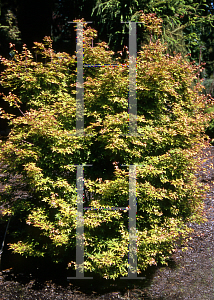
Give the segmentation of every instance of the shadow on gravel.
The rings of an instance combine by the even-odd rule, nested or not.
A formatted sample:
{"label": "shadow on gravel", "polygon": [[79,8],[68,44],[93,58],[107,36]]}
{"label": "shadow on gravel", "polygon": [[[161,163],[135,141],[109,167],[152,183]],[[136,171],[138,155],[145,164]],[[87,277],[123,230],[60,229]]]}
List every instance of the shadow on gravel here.
{"label": "shadow on gravel", "polygon": [[[2,279],[9,284],[9,282],[18,284],[17,289],[21,286],[36,292],[36,291],[40,291],[45,298],[45,292],[47,289],[51,289],[56,292],[65,294],[67,291],[71,291],[76,297],[71,299],[145,299],[152,300],[153,298],[149,297],[146,290],[150,286],[157,268],[161,268],[161,266],[152,266],[137,276],[141,277],[145,277],[145,279],[132,280],[134,279],[125,279],[107,280],[99,277],[91,273],[85,273],[85,277],[93,277],[93,279],[71,280],[67,281],[67,277],[75,277],[75,271],[66,270],[66,265],[60,264],[55,264],[43,258],[26,258],[16,254],[12,254],[10,250],[5,246],[2,256]],[[170,260],[168,266],[173,269],[177,267],[173,260]],[[165,299],[163,297],[154,299],[157,300]]]}

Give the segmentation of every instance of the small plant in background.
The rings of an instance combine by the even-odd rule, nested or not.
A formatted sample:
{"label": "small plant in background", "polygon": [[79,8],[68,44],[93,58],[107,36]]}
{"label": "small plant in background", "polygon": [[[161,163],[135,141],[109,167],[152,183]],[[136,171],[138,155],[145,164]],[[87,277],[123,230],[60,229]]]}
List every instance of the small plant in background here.
{"label": "small plant in background", "polygon": [[8,42],[17,42],[21,40],[20,35],[20,31],[17,25],[17,21],[16,17],[11,10],[7,10],[7,12],[4,16],[3,20],[3,24],[0,24],[0,35],[2,39],[7,41]]}
{"label": "small plant in background", "polygon": [[[120,165],[137,164],[137,217],[138,273],[146,269],[149,265],[166,262],[175,247],[175,241],[180,236],[186,239],[190,230],[185,224],[190,221],[203,221],[203,197],[205,190],[197,183],[195,157],[206,143],[204,131],[213,114],[204,112],[206,108],[212,105],[213,101],[201,93],[203,87],[196,76],[199,67],[185,61],[180,55],[168,56],[166,47],[158,40],[143,47],[138,54],[137,63],[138,136],[128,136],[129,117],[128,112],[128,69],[122,66],[114,67],[84,68],[84,116],[86,137],[76,136],[76,60],[66,53],[55,53],[52,48],[51,40],[46,37],[43,43],[35,43],[36,61],[25,45],[21,54],[17,53],[12,61],[2,58],[2,62],[7,68],[1,75],[1,84],[11,92],[4,96],[4,100],[21,109],[20,103],[26,103],[26,111],[22,111],[22,116],[18,117],[2,112],[3,117],[9,119],[12,128],[8,140],[1,143],[0,157],[3,164],[5,191],[1,192],[1,203],[6,203],[13,215],[20,229],[13,233],[13,242],[9,245],[13,252],[28,256],[50,256],[55,262],[66,261],[70,267],[75,265],[75,258],[70,256],[76,245],[76,165],[93,163],[93,167],[84,167],[85,205],[95,207],[128,206],[129,188],[128,169]],[[115,278],[128,275],[128,211],[94,210],[86,210],[84,214],[85,271],[93,271],[106,278]],[[95,31],[84,25],[84,64],[106,64],[115,63],[112,58],[113,52],[109,50],[104,42],[91,47],[91,40],[95,35]],[[149,22],[149,30],[160,22],[154,18]],[[17,191],[27,191],[27,196],[17,196]],[[11,185],[10,176],[18,176]],[[150,26],[154,19],[154,26]]]}

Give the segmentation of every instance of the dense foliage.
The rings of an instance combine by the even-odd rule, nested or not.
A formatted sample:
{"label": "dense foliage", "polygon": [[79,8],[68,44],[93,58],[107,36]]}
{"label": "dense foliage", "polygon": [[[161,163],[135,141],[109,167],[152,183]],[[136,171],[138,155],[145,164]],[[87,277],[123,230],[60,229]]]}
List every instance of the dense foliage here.
{"label": "dense foliage", "polygon": [[[212,119],[209,123],[209,125],[206,129],[205,133],[209,136],[211,140],[211,144],[214,145],[214,119]],[[214,107],[210,107],[212,108],[207,109],[207,112],[214,112]]]}
{"label": "dense foliage", "polygon": [[[194,157],[206,143],[204,131],[212,115],[204,112],[213,102],[201,93],[202,87],[196,75],[198,67],[185,61],[181,55],[170,56],[165,46],[158,40],[145,45],[138,54],[137,64],[138,136],[128,136],[129,123],[128,104],[128,68],[124,66],[114,67],[109,66],[84,68],[84,99],[85,137],[76,136],[76,59],[65,53],[55,53],[50,38],[46,37],[43,43],[35,43],[36,61],[25,45],[21,54],[16,53],[13,60],[1,59],[6,68],[1,77],[1,84],[11,91],[3,97],[11,105],[19,108],[22,115],[18,117],[2,112],[2,116],[9,119],[12,127],[8,140],[1,143],[0,157],[5,176],[0,178],[6,185],[5,191],[1,193],[1,204],[5,203],[5,213],[12,213],[17,223],[17,231],[13,233],[13,241],[9,246],[14,252],[29,256],[51,256],[55,262],[65,260],[69,266],[75,266],[75,256],[70,256],[76,245],[76,164],[94,164],[84,168],[85,206],[100,207],[128,207],[129,187],[128,167],[120,166],[137,164],[137,217],[138,273],[149,265],[159,262],[164,263],[174,249],[176,237],[185,237],[190,229],[185,225],[187,221],[199,221],[203,219],[203,192],[194,175],[197,169]],[[111,278],[128,275],[128,211],[94,210],[84,212],[85,270],[94,271],[104,277]],[[84,28],[84,64],[107,64],[114,63],[113,54],[104,42],[91,47],[91,39],[97,33],[89,27]],[[141,14],[141,20],[146,22],[148,16]],[[21,103],[26,105],[26,111],[22,111]],[[17,194],[18,191],[27,191],[27,194]],[[154,23],[161,21],[153,17]],[[13,183],[10,178],[15,175]]]}

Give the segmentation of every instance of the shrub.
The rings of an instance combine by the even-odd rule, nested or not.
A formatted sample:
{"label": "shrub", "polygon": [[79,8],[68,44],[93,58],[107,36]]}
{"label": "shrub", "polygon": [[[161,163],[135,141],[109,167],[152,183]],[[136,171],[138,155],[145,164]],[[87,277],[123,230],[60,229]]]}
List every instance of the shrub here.
{"label": "shrub", "polygon": [[[211,117],[205,110],[210,100],[200,93],[202,85],[196,82],[196,72],[199,67],[184,61],[180,55],[168,56],[166,47],[158,41],[155,45],[152,41],[138,53],[137,64],[138,136],[127,136],[129,123],[128,104],[128,69],[122,66],[116,67],[84,68],[85,137],[76,136],[76,103],[75,96],[76,66],[75,57],[64,53],[55,53],[52,48],[51,40],[46,37],[43,43],[35,43],[35,49],[39,62],[35,62],[33,56],[25,45],[21,54],[16,53],[13,60],[2,59],[2,63],[7,67],[1,76],[2,85],[11,91],[3,99],[21,110],[20,103],[26,103],[26,110],[20,118],[2,112],[3,117],[10,119],[12,129],[7,141],[1,142],[0,156],[4,166],[6,189],[1,194],[1,203],[7,203],[8,210],[14,215],[20,228],[14,234],[14,242],[10,244],[10,249],[17,253],[28,256],[50,256],[56,262],[64,260],[71,266],[75,266],[75,258],[68,257],[76,245],[76,164],[93,164],[93,167],[84,167],[85,206],[100,207],[118,206],[128,207],[129,187],[128,168],[120,165],[137,164],[137,217],[138,273],[157,262],[165,263],[174,249],[176,239],[181,236],[186,238],[190,230],[185,223],[203,220],[203,196],[205,191],[197,182],[195,156],[206,143],[204,131]],[[85,270],[94,271],[107,279],[128,275],[128,213],[124,211],[98,210],[86,210],[84,214]],[[91,35],[97,34],[89,27],[84,28],[85,39],[84,63],[93,64],[104,64],[115,63],[112,58],[113,53],[108,50],[106,43],[98,43],[96,47],[90,47]],[[17,191],[27,191],[27,195],[17,197]],[[10,178],[15,175],[14,182],[10,184]]]}
{"label": "shrub", "polygon": [[[209,122],[209,126],[206,128],[205,133],[209,136],[211,140],[211,144],[214,144],[214,119],[213,119]],[[206,110],[209,114],[209,112],[214,112],[214,107],[212,107]]]}

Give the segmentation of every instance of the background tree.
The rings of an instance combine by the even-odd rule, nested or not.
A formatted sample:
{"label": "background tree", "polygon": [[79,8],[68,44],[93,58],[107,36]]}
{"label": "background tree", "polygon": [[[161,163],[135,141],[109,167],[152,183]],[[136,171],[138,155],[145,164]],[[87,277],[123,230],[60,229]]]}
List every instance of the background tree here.
{"label": "background tree", "polygon": [[3,55],[7,57],[9,57],[9,52],[11,51],[9,45],[11,43],[21,44],[20,43],[21,40],[20,35],[21,33],[18,24],[16,13],[16,4],[15,6],[16,1],[9,2],[7,1],[2,2],[1,0],[0,7],[0,51],[1,55]]}
{"label": "background tree", "polygon": [[52,14],[53,8],[53,0],[48,0],[44,1],[40,0],[35,1],[19,0],[17,10],[17,17],[20,30],[21,30],[22,40],[23,43],[28,45],[30,49],[33,45],[33,41],[42,42],[44,36],[51,35]]}
{"label": "background tree", "polygon": [[[95,8],[93,10],[93,14],[96,14],[100,17],[99,24],[102,24],[102,28],[101,32],[105,32],[105,36],[109,37],[109,44],[114,50],[114,45],[116,44],[121,46],[126,37],[125,43],[127,44],[127,35],[121,35],[122,30],[118,30],[121,21],[139,20],[139,11],[143,10],[144,13],[156,13],[157,17],[161,17],[163,20],[163,32],[162,39],[168,43],[168,51],[171,51],[170,55],[174,51],[181,52],[184,56],[188,50],[189,53],[194,45],[196,40],[200,40],[201,31],[197,29],[202,25],[206,24],[211,27],[210,23],[213,19],[212,14],[212,3],[209,1],[179,1],[175,0],[157,1],[121,1],[115,0],[105,1],[99,0],[96,4]],[[143,36],[138,36],[139,40],[140,41],[144,42]],[[123,24],[123,31],[129,27],[125,24]],[[111,40],[114,35],[114,31],[116,34],[114,40],[110,43]]]}
{"label": "background tree", "polygon": [[[16,13],[17,13],[16,7],[17,1],[1,1],[0,4],[0,54],[8,58],[13,57],[14,53],[12,44],[16,44],[16,47],[20,47],[18,46],[21,45],[21,33],[19,29],[18,24]],[[3,138],[7,136],[9,132],[8,122],[0,117],[0,138]],[[7,103],[3,101],[2,97],[0,95],[0,106],[9,112],[14,112],[14,109],[11,109]],[[0,71],[4,71],[4,67],[1,63],[0,67]],[[0,92],[2,92],[2,88],[0,85]],[[15,110],[16,114],[18,112]]]}

